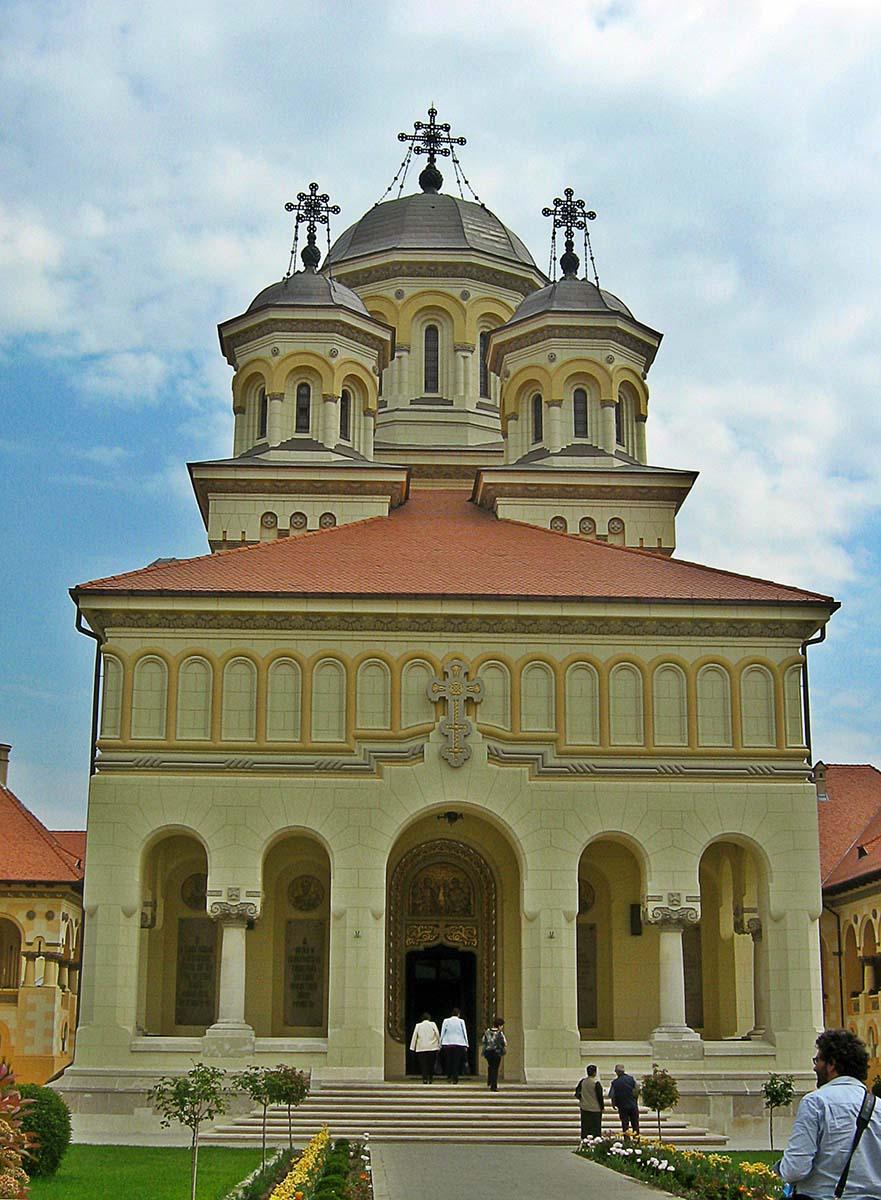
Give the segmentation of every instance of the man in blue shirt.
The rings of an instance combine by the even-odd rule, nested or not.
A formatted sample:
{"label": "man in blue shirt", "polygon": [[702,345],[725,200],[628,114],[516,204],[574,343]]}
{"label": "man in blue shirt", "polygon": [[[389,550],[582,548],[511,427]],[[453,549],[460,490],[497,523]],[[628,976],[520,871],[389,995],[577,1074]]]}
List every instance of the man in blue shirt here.
{"label": "man in blue shirt", "polygon": [[616,1077],[612,1082],[609,1089],[609,1098],[612,1105],[617,1109],[622,1126],[622,1132],[626,1135],[631,1128],[634,1134],[639,1135],[639,1116],[638,1099],[639,1089],[634,1077],[625,1071],[625,1067],[621,1064],[617,1064],[614,1069]]}
{"label": "man in blue shirt", "polygon": [[[776,1169],[785,1181],[793,1185],[797,1196],[821,1200],[833,1200],[836,1186],[846,1163],[855,1135],[857,1118],[866,1093],[865,1082],[868,1071],[868,1056],[865,1045],[853,1034],[845,1030],[824,1031],[816,1040],[817,1053],[813,1060],[818,1089],[801,1100],[787,1148]],[[881,1200],[881,1107],[879,1103],[853,1157],[842,1200]]]}

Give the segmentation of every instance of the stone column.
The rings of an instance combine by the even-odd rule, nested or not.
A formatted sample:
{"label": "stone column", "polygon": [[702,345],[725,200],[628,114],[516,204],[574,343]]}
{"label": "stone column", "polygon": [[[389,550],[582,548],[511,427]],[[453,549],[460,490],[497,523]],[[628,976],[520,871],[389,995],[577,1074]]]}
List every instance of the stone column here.
{"label": "stone column", "polygon": [[[315,438],[327,447],[332,449],[339,441],[339,397],[331,394],[323,394],[322,399],[321,411],[318,418],[317,428],[314,433]],[[350,413],[350,418],[354,424],[355,413]],[[354,405],[354,398],[349,402]]]}
{"label": "stone column", "polygon": [[520,456],[520,423],[519,414],[513,412],[508,418],[506,426],[505,447],[505,463],[514,463]]}
{"label": "stone column", "polygon": [[459,392],[463,406],[467,405],[472,393],[471,378],[471,366],[474,349],[473,344],[464,344],[455,346],[460,363],[459,369],[461,373],[461,388]]}
{"label": "stone column", "polygon": [[754,1040],[766,1039],[770,1024],[770,1005],[768,961],[767,945],[762,935],[763,934],[761,919],[755,918],[749,921],[748,925],[753,944],[753,984],[754,1006],[754,1024],[747,1037]]}
{"label": "stone column", "polygon": [[267,431],[267,436],[270,446],[277,445],[282,440],[281,431],[282,407],[284,399],[284,393],[267,393],[268,410]]}
{"label": "stone column", "polygon": [[867,993],[876,990],[877,986],[877,979],[874,959],[869,957],[862,958],[863,978],[863,983],[862,992]]}
{"label": "stone column", "polygon": [[647,460],[646,437],[646,417],[637,412],[635,420],[635,456],[639,462],[645,464]]}
{"label": "stone column", "polygon": [[398,343],[396,350],[396,359],[397,367],[395,383],[395,401],[399,404],[405,404],[409,402],[413,394],[411,383],[411,368],[410,345]]}
{"label": "stone column", "polygon": [[615,423],[615,401],[611,398],[601,398],[600,405],[600,421],[599,440],[600,448],[609,454],[613,454],[616,446]]}
{"label": "stone column", "polygon": [[67,960],[59,961],[58,968],[58,985],[62,991],[69,991],[68,974],[69,966]]}
{"label": "stone column", "polygon": [[546,408],[546,414],[547,428],[545,440],[550,453],[558,453],[564,446],[563,427],[563,399],[553,399],[548,401]]}
{"label": "stone column", "polygon": [[685,978],[682,939],[683,930],[699,921],[699,908],[682,904],[679,893],[670,893],[671,900],[665,905],[647,902],[645,906],[645,923],[657,926],[659,937],[659,981],[660,1001],[659,1024],[652,1032],[652,1043],[661,1043],[656,1052],[669,1057],[701,1057],[702,1045],[698,1034],[687,1025],[685,1003]]}
{"label": "stone column", "polygon": [[33,952],[25,952],[22,954],[23,964],[23,979],[22,986],[30,987],[35,985],[36,965],[37,954]]}
{"label": "stone column", "polygon": [[218,919],[222,932],[219,996],[217,1021],[205,1032],[204,1053],[222,1057],[247,1053],[254,1048],[254,1030],[245,1020],[246,950],[246,934],[249,916],[242,905],[212,905],[212,909],[221,908],[226,911],[211,912]]}
{"label": "stone column", "polygon": [[43,987],[54,987],[58,986],[59,980],[59,963],[57,957],[48,955],[44,955],[44,966]]}

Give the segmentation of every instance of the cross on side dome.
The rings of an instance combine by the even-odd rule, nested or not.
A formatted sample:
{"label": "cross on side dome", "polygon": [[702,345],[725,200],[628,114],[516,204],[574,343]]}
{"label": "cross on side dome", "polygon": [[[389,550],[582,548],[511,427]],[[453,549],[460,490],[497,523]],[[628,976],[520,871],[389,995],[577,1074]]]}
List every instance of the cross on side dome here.
{"label": "cross on side dome", "polygon": [[328,227],[328,249],[330,240],[330,215],[340,214],[340,206],[330,204],[330,196],[326,193],[319,194],[317,182],[311,182],[308,191],[298,193],[296,202],[286,202],[285,211],[295,213],[294,222],[294,236],[288,270],[284,278],[289,278],[292,272],[295,258],[299,227],[301,223],[306,223],[307,233],[307,244],[300,253],[305,271],[314,272],[320,263],[321,254],[316,245],[316,234],[319,223]]}
{"label": "cross on side dome", "polygon": [[552,256],[555,250],[557,229],[564,229],[565,251],[559,260],[565,279],[576,279],[580,261],[574,250],[574,233],[576,229],[587,231],[586,221],[596,220],[596,211],[586,209],[585,202],[581,199],[574,199],[574,190],[568,186],[564,191],[565,200],[559,197],[554,198],[552,207],[544,207],[541,215],[552,218]]}
{"label": "cross on side dome", "polygon": [[468,142],[464,136],[454,137],[450,136],[450,123],[436,123],[437,111],[432,104],[428,111],[429,122],[414,121],[414,134],[398,133],[398,141],[411,143],[414,154],[428,154],[428,163],[419,176],[419,182],[423,192],[438,193],[443,183],[443,177],[436,165],[436,156],[449,157],[452,153],[451,147],[455,145],[464,145]]}

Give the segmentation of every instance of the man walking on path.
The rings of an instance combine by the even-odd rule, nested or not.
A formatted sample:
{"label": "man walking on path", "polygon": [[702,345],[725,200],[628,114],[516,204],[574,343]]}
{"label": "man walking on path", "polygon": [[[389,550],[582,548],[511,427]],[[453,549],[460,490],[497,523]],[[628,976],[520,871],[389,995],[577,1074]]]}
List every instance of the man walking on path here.
{"label": "man walking on path", "polygon": [[632,1129],[633,1134],[639,1135],[639,1112],[637,1099],[639,1093],[639,1089],[634,1077],[626,1072],[623,1064],[616,1064],[615,1069],[616,1078],[612,1081],[609,1091],[609,1098],[612,1105],[617,1109],[621,1122],[623,1135]]}
{"label": "man walking on path", "polygon": [[450,1082],[457,1084],[462,1071],[469,1043],[465,1023],[461,1018],[459,1008],[454,1007],[450,1016],[444,1019],[441,1029],[440,1041],[447,1077]]}
{"label": "man walking on path", "polygon": [[818,1088],[801,1099],[787,1149],[776,1168],[785,1182],[795,1185],[797,1195],[820,1200],[832,1200],[854,1145],[858,1117],[868,1120],[849,1165],[843,1200],[864,1200],[881,1196],[881,1102],[869,1113],[872,1099],[865,1086],[868,1070],[868,1054],[864,1043],[852,1033],[842,1029],[822,1032],[818,1037],[813,1062]]}
{"label": "man walking on path", "polygon": [[604,1108],[603,1088],[598,1078],[596,1065],[592,1064],[586,1067],[586,1076],[578,1082],[574,1094],[579,1099],[580,1109],[581,1139],[602,1136],[602,1115]]}

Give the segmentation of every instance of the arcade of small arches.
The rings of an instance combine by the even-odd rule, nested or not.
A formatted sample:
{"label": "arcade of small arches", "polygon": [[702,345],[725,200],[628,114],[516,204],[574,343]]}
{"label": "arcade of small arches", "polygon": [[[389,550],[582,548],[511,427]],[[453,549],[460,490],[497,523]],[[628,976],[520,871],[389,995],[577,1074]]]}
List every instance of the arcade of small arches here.
{"label": "arcade of small arches", "polygon": [[[102,744],[121,742],[233,743],[310,746],[329,743],[353,745],[355,738],[411,737],[428,732],[436,720],[436,705],[428,696],[428,684],[442,669],[435,658],[364,654],[351,660],[319,653],[310,659],[281,651],[265,658],[233,649],[224,655],[186,651],[175,657],[153,649],[129,656],[110,645],[103,652]],[[781,751],[803,748],[802,661],[797,657],[780,664],[751,660],[736,664],[710,658],[689,662],[662,657],[645,664],[615,654],[607,661],[576,656],[559,662],[528,656],[515,660],[481,657],[471,665],[484,684],[484,697],[472,718],[486,734],[511,740],[552,741],[564,750],[580,747],[614,754],[624,747],[637,752],[668,753],[678,748],[709,752],[763,749]]]}
{"label": "arcade of small arches", "polygon": [[251,447],[269,446],[300,437],[313,439],[331,448],[340,445],[349,447],[368,458],[372,456],[373,421],[376,409],[376,380],[371,388],[361,379],[350,374],[344,375],[338,393],[323,391],[323,380],[316,369],[302,366],[290,371],[280,391],[270,392],[264,372],[251,369],[242,384],[236,386],[234,452],[238,454]]}
{"label": "arcade of small arches", "polygon": [[[0,896],[0,1013],[0,1058],[15,1058],[21,1065],[21,1079],[29,1078],[33,1057],[52,1059],[53,1055],[65,1056],[71,1054],[76,1026],[82,949],[82,922],[72,917],[64,903],[58,911],[59,898],[7,897],[5,906]],[[58,927],[58,940],[52,940],[32,928],[38,920]],[[39,1030],[42,1041],[49,1043],[36,1048],[32,1027],[38,1011],[45,1027]],[[41,906],[40,914],[27,906],[37,903]]]}
{"label": "arcade of small arches", "polygon": [[849,1028],[864,1040],[870,1052],[871,1063],[870,1074],[881,1072],[881,1058],[879,1054],[879,1031],[881,1027],[881,913],[877,892],[851,899],[845,896],[827,902],[823,916],[820,942],[824,1008],[827,1024]]}
{"label": "arcade of small arches", "polygon": [[[212,886],[211,854],[196,832],[177,829],[156,834],[142,856],[136,1028],[142,1036],[200,1037],[215,1026],[247,1028],[257,1038],[305,1039],[287,1048],[322,1052],[330,1031],[343,1024],[345,960],[362,933],[341,918],[331,851],[317,832],[299,828],[274,836],[258,863],[242,862],[242,876],[253,874],[254,890],[236,890],[233,904]],[[665,1035],[715,1041],[732,1038],[771,1039],[767,947],[762,933],[768,914],[768,866],[760,848],[735,834],[710,843],[693,863],[695,894],[651,894],[652,856],[631,837],[605,834],[587,843],[569,884],[573,962],[566,978],[573,993],[564,1005],[583,1041],[637,1041]],[[473,1033],[486,1025],[494,1012],[504,1012],[512,1050],[509,1067],[523,1070],[522,1031],[534,1023],[531,975],[524,971],[525,951],[536,938],[536,914],[523,909],[524,882],[530,866],[500,829],[470,810],[460,827],[438,828],[438,813],[423,814],[363,871],[386,897],[366,920],[379,920],[385,943],[385,975],[374,980],[384,995],[385,1074],[395,1077],[415,1068],[404,1049],[414,1022],[425,1008],[438,1014],[458,1004]]]}

